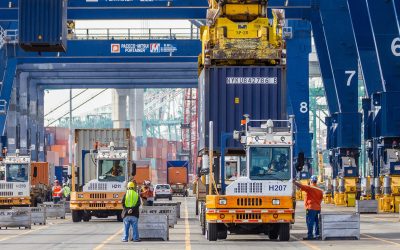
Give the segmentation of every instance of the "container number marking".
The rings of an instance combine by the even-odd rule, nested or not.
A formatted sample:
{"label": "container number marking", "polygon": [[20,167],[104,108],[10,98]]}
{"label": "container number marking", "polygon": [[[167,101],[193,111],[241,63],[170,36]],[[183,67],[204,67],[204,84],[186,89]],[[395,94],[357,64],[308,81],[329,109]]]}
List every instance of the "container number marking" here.
{"label": "container number marking", "polygon": [[308,111],[308,106],[307,102],[301,102],[300,105],[300,112],[303,113],[307,113]]}
{"label": "container number marking", "polygon": [[356,71],[354,70],[348,70],[350,71],[345,71],[345,74],[349,74],[349,76],[347,82],[347,86],[350,86],[351,84],[351,82],[356,73]]}
{"label": "container number marking", "polygon": [[400,55],[400,37],[398,37],[394,39],[391,44],[391,48],[392,52],[394,55],[394,56],[399,57]]}
{"label": "container number marking", "polygon": [[269,185],[269,191],[285,191],[287,186],[288,185]]}

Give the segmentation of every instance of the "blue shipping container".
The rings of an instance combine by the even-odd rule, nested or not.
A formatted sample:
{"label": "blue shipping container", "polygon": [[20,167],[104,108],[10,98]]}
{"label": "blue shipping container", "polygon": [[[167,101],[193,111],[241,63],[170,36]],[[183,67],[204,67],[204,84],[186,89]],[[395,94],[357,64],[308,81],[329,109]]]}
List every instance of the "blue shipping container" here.
{"label": "blue shipping container", "polygon": [[[209,68],[203,69],[199,77],[199,151],[208,149],[209,139],[209,121],[213,121],[213,142],[214,150],[219,151],[221,140],[221,134],[225,132],[232,132],[235,130],[241,130],[240,122],[243,118],[244,113],[250,115],[250,119],[287,119],[287,98],[286,75],[286,68],[279,66],[214,66]],[[232,139],[226,143],[228,149],[242,149],[243,147],[239,142]]]}
{"label": "blue shipping container", "polygon": [[39,52],[65,52],[67,47],[67,0],[19,0],[19,43],[22,49],[26,51]]}

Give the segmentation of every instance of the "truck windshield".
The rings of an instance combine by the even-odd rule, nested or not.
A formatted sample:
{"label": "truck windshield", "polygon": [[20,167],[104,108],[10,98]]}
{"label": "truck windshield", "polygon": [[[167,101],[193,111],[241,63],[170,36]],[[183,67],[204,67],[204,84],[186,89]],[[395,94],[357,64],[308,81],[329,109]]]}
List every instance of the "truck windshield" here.
{"label": "truck windshield", "polygon": [[28,164],[6,164],[6,181],[9,182],[27,182],[28,180]]}
{"label": "truck windshield", "polygon": [[290,161],[290,147],[251,147],[250,150],[250,179],[255,180],[289,180],[291,176],[290,171],[291,162]]}
{"label": "truck windshield", "polygon": [[114,181],[121,182],[125,181],[125,171],[126,161],[124,160],[99,160],[99,171],[98,169],[99,177],[99,181]]}

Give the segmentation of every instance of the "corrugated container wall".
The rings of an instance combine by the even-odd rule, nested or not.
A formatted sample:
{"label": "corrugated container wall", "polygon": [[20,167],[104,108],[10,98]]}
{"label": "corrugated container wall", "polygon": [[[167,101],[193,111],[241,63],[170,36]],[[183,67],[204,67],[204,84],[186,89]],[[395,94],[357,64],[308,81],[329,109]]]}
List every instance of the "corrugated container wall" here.
{"label": "corrugated container wall", "polygon": [[[213,121],[214,126],[213,129],[214,136],[213,140],[214,150],[219,151],[221,140],[221,134],[224,132],[232,132],[235,130],[241,130],[240,122],[244,114],[249,114],[251,119],[287,119],[287,94],[285,72],[285,68],[274,66],[214,66],[209,68],[203,69],[199,77],[199,150],[203,150],[208,148],[209,140],[209,121]],[[238,149],[244,148],[239,142],[232,139],[227,142],[227,148]]]}
{"label": "corrugated container wall", "polygon": [[[49,185],[49,163],[47,162],[32,162],[31,165],[31,185],[34,186],[40,184]],[[38,176],[34,177],[34,171],[36,167],[36,171],[37,175]]]}
{"label": "corrugated container wall", "polygon": [[[75,135],[74,139],[75,141],[74,150],[75,154],[74,165],[78,168],[79,178],[79,185],[84,184],[91,180],[96,179],[96,165],[95,167],[96,160],[89,155],[86,155],[85,160],[84,179],[84,183],[82,183],[82,150],[93,150],[95,147],[95,143],[97,142],[101,144],[108,145],[112,141],[115,147],[126,147],[130,151],[130,129],[75,129]],[[130,169],[129,164],[127,169]],[[130,156],[130,152],[128,156]]]}
{"label": "corrugated container wall", "polygon": [[67,47],[67,0],[19,0],[19,44],[25,51],[40,52],[65,52]]}

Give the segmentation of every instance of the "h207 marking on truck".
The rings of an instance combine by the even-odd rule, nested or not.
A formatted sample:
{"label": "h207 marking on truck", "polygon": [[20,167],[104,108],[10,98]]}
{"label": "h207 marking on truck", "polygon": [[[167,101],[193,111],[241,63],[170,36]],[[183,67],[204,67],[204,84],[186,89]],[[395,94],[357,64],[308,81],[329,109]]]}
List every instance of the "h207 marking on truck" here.
{"label": "h207 marking on truck", "polygon": [[269,185],[269,191],[285,191],[287,186],[288,185]]}

